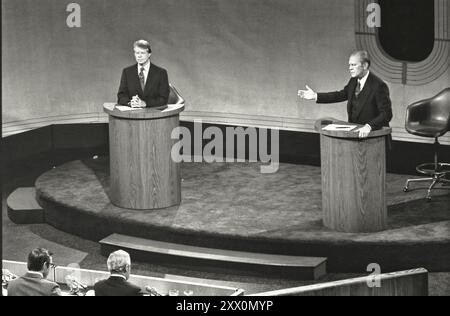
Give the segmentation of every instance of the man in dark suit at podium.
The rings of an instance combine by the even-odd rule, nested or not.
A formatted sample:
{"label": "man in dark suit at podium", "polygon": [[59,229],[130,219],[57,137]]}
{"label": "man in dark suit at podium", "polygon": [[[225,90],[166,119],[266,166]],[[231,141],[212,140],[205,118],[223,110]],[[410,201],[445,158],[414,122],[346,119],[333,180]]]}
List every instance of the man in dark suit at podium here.
{"label": "man in dark suit at podium", "polygon": [[367,137],[372,130],[380,129],[384,126],[388,127],[389,123],[392,118],[392,110],[388,87],[386,83],[369,71],[371,63],[367,51],[357,51],[352,53],[349,59],[349,69],[351,78],[346,86],[340,91],[324,93],[317,93],[307,86],[305,90],[299,90],[298,95],[303,98],[309,100],[314,100],[318,103],[331,103],[347,101],[348,122],[353,123],[365,125],[358,130],[360,139]]}
{"label": "man in dark suit at podium", "polygon": [[143,293],[140,287],[128,281],[131,267],[131,260],[129,254],[121,249],[110,254],[107,260],[107,266],[111,276],[108,279],[97,282],[94,286],[95,296],[141,296]]}
{"label": "man in dark suit at podium", "polygon": [[151,63],[150,57],[152,52],[149,41],[141,40],[137,40],[133,45],[135,60],[138,63],[124,69],[122,73],[120,85],[118,93],[118,104],[128,106],[140,108],[149,107],[159,107],[167,105],[169,94],[169,85],[167,71]]}

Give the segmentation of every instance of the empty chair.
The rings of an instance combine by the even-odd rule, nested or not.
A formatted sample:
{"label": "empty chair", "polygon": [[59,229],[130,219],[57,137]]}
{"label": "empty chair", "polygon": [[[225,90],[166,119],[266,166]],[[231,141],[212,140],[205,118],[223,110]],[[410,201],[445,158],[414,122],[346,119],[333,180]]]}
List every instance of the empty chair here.
{"label": "empty chair", "polygon": [[450,88],[446,88],[434,97],[424,100],[416,102],[408,106],[406,116],[405,129],[411,134],[424,137],[435,138],[434,147],[434,162],[421,164],[415,168],[421,174],[429,175],[425,178],[411,179],[407,179],[404,189],[406,193],[409,189],[410,182],[416,182],[431,181],[426,198],[431,201],[431,192],[435,185],[439,183],[449,184],[450,180],[446,179],[446,175],[450,173],[450,163],[439,162],[438,156],[439,144],[438,138],[446,133],[450,128]]}

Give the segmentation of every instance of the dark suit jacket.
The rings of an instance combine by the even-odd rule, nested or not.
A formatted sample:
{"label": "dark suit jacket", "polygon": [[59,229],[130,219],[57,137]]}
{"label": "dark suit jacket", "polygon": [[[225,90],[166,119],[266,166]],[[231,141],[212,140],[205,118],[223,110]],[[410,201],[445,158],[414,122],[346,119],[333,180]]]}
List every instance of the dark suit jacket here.
{"label": "dark suit jacket", "polygon": [[167,105],[170,90],[169,85],[167,71],[151,63],[144,90],[143,92],[142,90],[139,79],[137,64],[133,64],[135,65],[128,67],[123,70],[118,94],[118,104],[124,105],[128,105],[133,96],[138,95],[140,99],[144,100],[148,107],[157,107]]}
{"label": "dark suit jacket", "polygon": [[120,277],[116,276],[110,276],[108,279],[97,282],[94,286],[95,295],[98,296],[140,296],[143,294],[140,287],[133,284]]}
{"label": "dark suit jacket", "polygon": [[358,96],[358,101],[360,104],[359,110],[352,119],[352,101],[357,83],[357,78],[351,78],[347,85],[340,91],[325,93],[317,93],[317,103],[331,103],[348,101],[347,106],[348,117],[350,123],[365,124],[369,124],[373,130],[379,129],[384,126],[388,127],[389,123],[392,118],[392,110],[391,101],[389,95],[389,90],[385,82],[370,72],[363,88]]}
{"label": "dark suit jacket", "polygon": [[7,288],[8,296],[60,296],[61,292],[58,284],[43,278],[39,275],[35,274],[27,273],[25,275],[9,282]]}

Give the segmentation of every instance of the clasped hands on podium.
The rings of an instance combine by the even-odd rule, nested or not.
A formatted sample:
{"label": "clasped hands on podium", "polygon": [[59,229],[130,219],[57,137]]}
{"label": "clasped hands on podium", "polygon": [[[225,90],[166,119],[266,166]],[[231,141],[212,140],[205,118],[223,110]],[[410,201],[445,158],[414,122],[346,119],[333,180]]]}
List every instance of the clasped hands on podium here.
{"label": "clasped hands on podium", "polygon": [[147,106],[145,101],[141,99],[140,99],[138,95],[134,95],[131,100],[128,104],[130,107],[135,108],[145,108]]}

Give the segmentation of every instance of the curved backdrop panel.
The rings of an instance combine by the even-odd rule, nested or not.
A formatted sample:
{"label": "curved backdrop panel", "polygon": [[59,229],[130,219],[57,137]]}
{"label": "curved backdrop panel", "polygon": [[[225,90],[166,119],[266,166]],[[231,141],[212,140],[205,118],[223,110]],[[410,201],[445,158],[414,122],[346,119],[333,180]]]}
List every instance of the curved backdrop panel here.
{"label": "curved backdrop panel", "polygon": [[[226,0],[78,0],[80,27],[68,27],[67,19],[72,12],[67,10],[68,2],[56,0],[3,0],[2,5],[2,46],[3,136],[46,124],[73,122],[102,122],[106,120],[102,112],[103,102],[115,102],[122,68],[134,63],[131,44],[140,37],[151,41],[153,50],[152,61],[168,70],[169,79],[186,101],[186,111],[181,118],[186,120],[203,119],[231,124],[265,126],[313,132],[313,123],[318,117],[331,116],[341,119],[346,119],[345,104],[320,105],[298,99],[297,90],[307,84],[320,91],[341,89],[348,80],[348,54],[357,48],[355,36],[355,0]],[[394,137],[407,137],[403,127],[405,106],[419,98],[432,96],[447,86],[450,78],[448,71],[432,82],[410,91],[407,87],[397,83],[388,83],[391,89],[394,107]]]}

